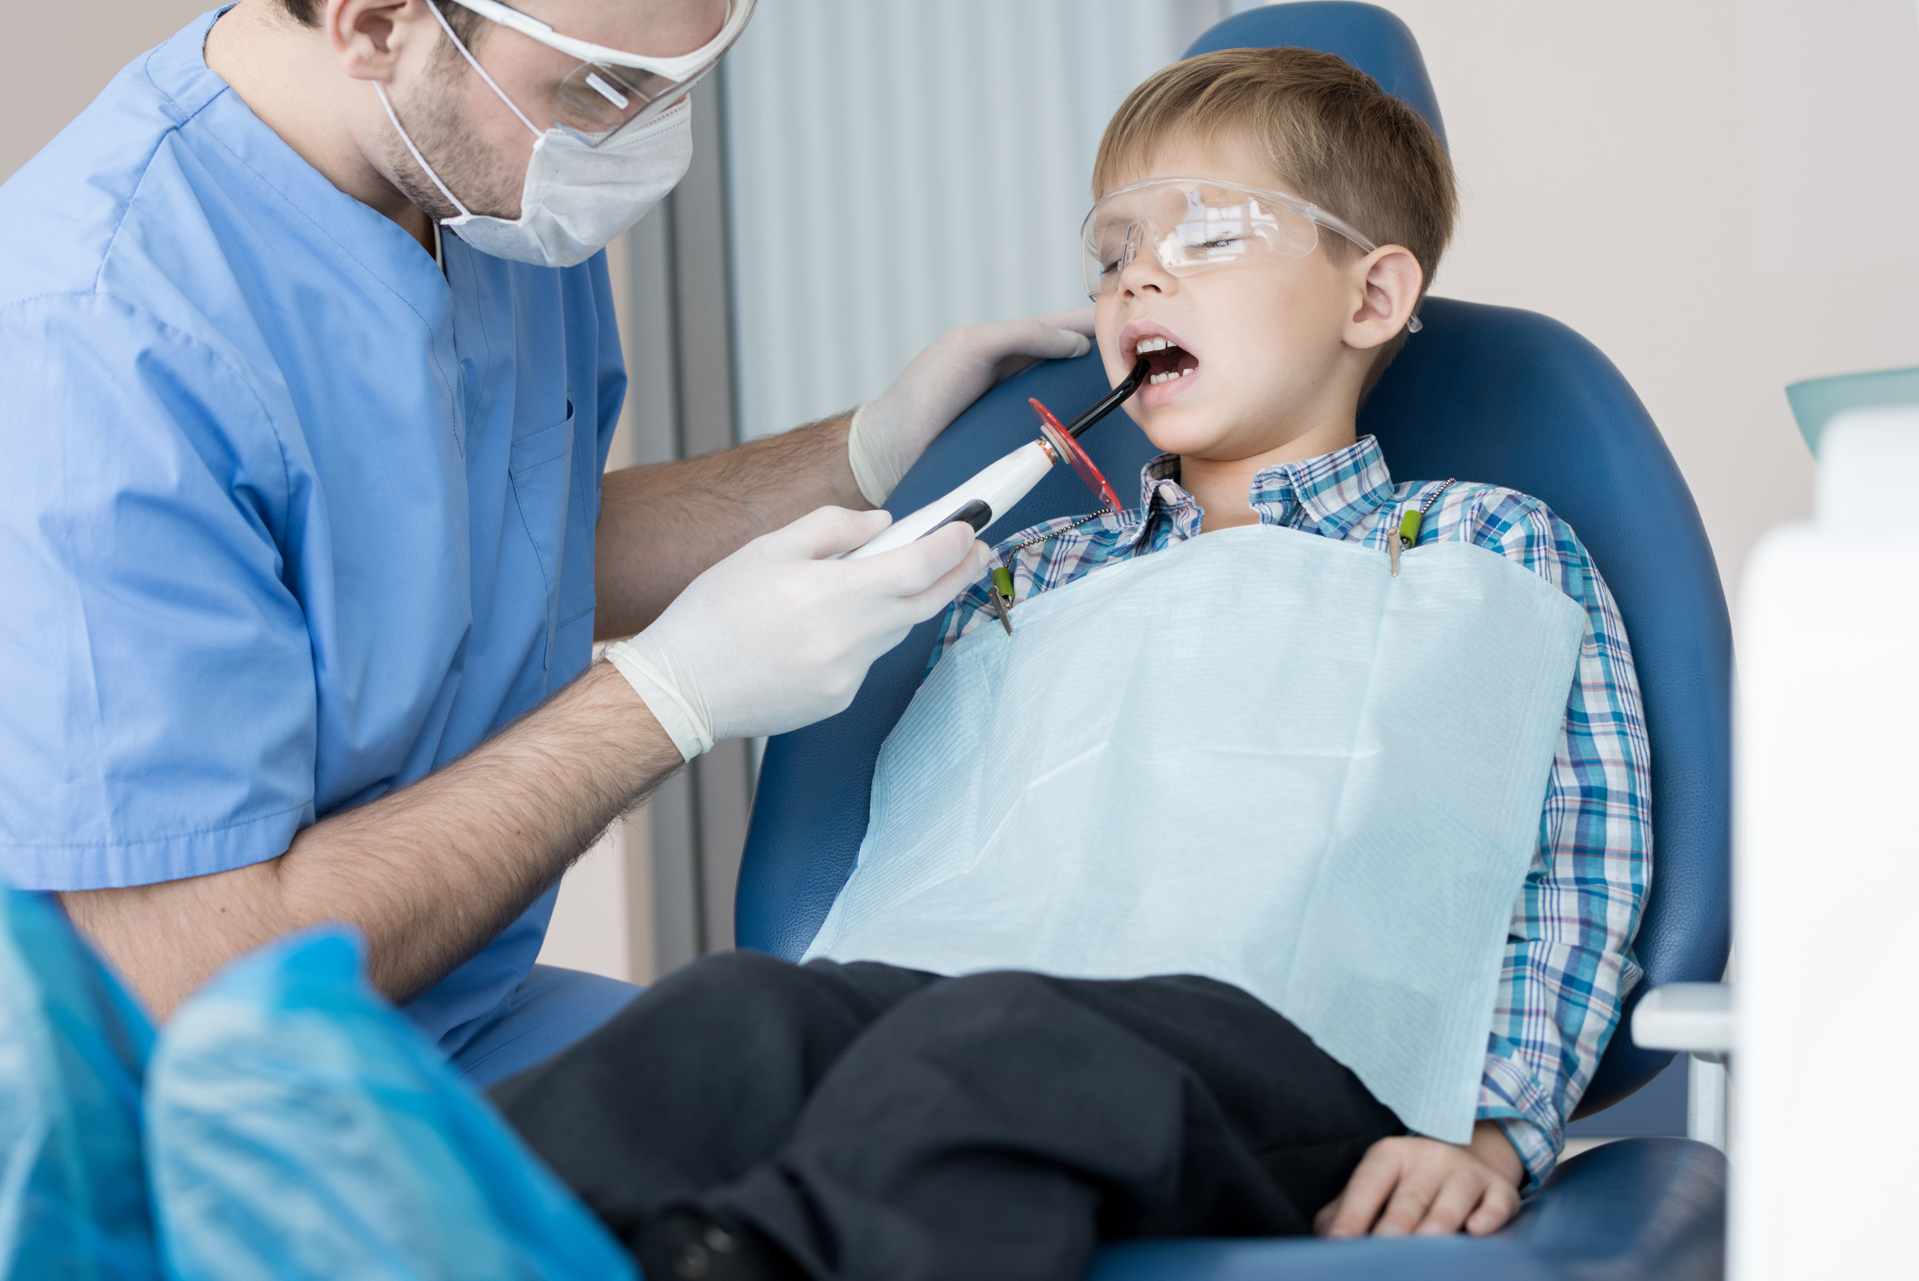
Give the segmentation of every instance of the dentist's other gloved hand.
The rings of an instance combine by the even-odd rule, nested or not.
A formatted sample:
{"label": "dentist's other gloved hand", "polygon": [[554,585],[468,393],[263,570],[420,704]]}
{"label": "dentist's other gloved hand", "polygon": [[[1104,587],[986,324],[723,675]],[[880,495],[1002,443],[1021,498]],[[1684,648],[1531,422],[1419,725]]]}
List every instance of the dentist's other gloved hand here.
{"label": "dentist's other gloved hand", "polygon": [[1094,311],[1092,307],[1036,318],[953,329],[920,353],[886,392],[861,406],[854,417],[849,438],[849,455],[853,473],[866,500],[879,507],[936,436],[993,385],[1037,360],[1078,357],[1090,350]]}
{"label": "dentist's other gloved hand", "polygon": [[897,550],[853,562],[835,559],[878,535],[891,521],[886,513],[826,507],[745,545],[695,579],[646,631],[608,647],[606,657],[624,675],[688,761],[726,739],[784,733],[836,714],[849,706],[873,661],[902,640],[912,627],[938,613],[986,570],[989,553],[965,524],[951,524]]}

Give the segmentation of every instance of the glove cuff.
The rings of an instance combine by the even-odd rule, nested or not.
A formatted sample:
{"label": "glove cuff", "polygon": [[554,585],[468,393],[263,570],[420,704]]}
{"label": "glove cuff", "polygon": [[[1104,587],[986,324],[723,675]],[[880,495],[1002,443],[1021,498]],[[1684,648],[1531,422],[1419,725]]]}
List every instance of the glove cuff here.
{"label": "glove cuff", "polygon": [[883,506],[902,477],[886,451],[876,448],[872,438],[873,429],[867,423],[867,414],[873,402],[865,402],[854,412],[848,436],[848,456],[853,476],[865,500],[876,508]]}
{"label": "glove cuff", "polygon": [[680,752],[684,760],[689,762],[711,749],[715,741],[711,725],[669,677],[670,665],[657,660],[646,640],[646,633],[607,646],[605,657],[627,681]]}

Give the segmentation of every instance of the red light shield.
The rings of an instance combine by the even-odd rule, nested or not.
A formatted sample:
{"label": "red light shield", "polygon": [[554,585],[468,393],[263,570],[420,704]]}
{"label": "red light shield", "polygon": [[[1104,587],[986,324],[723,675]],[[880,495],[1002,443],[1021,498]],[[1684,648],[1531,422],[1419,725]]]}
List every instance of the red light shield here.
{"label": "red light shield", "polygon": [[1029,398],[1029,404],[1040,418],[1042,435],[1060,459],[1067,463],[1092,493],[1106,506],[1115,511],[1123,510],[1123,504],[1117,492],[1076,439],[1069,434],[1050,410],[1036,398]]}

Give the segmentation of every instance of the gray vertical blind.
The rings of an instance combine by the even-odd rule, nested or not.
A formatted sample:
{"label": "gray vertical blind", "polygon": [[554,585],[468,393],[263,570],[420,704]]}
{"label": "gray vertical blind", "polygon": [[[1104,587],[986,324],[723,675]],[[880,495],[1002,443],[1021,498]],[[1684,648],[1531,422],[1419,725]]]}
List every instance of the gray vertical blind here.
{"label": "gray vertical blind", "polygon": [[848,407],[882,389],[919,348],[953,325],[1083,306],[1076,235],[1087,205],[1093,150],[1110,114],[1134,83],[1175,58],[1193,37],[1234,10],[1229,0],[790,0],[762,6],[730,60],[725,83],[729,236],[738,417],[745,436],[765,435]]}

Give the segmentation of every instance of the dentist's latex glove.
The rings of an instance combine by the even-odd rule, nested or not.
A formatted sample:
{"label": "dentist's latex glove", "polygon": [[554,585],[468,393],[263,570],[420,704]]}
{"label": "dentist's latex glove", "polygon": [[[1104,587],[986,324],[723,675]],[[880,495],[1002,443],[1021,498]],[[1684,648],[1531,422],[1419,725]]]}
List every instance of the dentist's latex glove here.
{"label": "dentist's latex glove", "polygon": [[1078,357],[1090,351],[1095,311],[1090,307],[1037,318],[964,327],[951,330],[919,354],[890,388],[855,412],[848,441],[853,474],[866,500],[881,506],[933,439],[993,385],[1038,360]]}
{"label": "dentist's latex glove", "polygon": [[639,635],[610,645],[605,656],[626,678],[688,761],[723,740],[788,732],[838,713],[850,704],[873,661],[902,640],[913,626],[937,614],[986,571],[990,553],[963,523],[951,524],[903,547],[854,562],[834,559],[872,539],[891,522],[886,513],[825,507],[750,542],[700,575]]}

